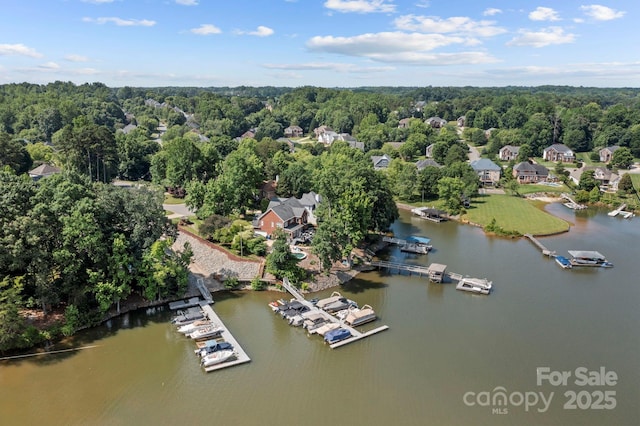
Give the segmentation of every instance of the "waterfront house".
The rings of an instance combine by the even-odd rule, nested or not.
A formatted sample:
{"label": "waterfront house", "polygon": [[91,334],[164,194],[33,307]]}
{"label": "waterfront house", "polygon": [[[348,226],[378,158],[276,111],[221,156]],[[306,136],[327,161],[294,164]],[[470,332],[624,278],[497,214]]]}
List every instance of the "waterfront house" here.
{"label": "waterfront house", "polygon": [[500,179],[501,173],[502,168],[489,159],[481,158],[482,159],[475,160],[470,163],[471,166],[478,175],[480,182],[483,186],[492,186],[498,183]]}
{"label": "waterfront house", "polygon": [[561,163],[571,162],[575,161],[575,154],[570,148],[563,144],[553,144],[543,150],[543,156],[544,160],[554,162],[563,162]]}
{"label": "waterfront house", "polygon": [[520,147],[516,146],[506,145],[499,150],[499,159],[502,161],[509,161],[516,160],[519,154]]}
{"label": "waterfront house", "polygon": [[574,184],[578,185],[581,177],[583,173],[592,170],[594,173],[594,178],[598,183],[600,190],[604,192],[611,191],[617,191],[619,182],[621,176],[613,172],[607,168],[598,166],[599,167],[584,167],[577,169],[571,171],[569,177]]}
{"label": "waterfront house", "polygon": [[621,146],[613,145],[615,146],[610,146],[600,149],[599,152],[600,161],[604,163],[609,163],[612,159],[614,152],[618,150]]}
{"label": "waterfront house", "polygon": [[465,127],[466,121],[466,116],[463,115],[463,116],[458,117],[457,122],[457,126],[460,127]]}
{"label": "waterfront house", "polygon": [[266,211],[258,217],[254,223],[254,227],[266,236],[270,236],[278,229],[282,229],[288,236],[291,239],[297,238],[302,232],[304,227],[308,222],[308,211],[297,199],[293,198],[273,198]]}
{"label": "waterfront house", "polygon": [[520,184],[529,183],[533,183],[542,182],[547,180],[549,176],[549,170],[545,167],[538,164],[534,164],[530,162],[522,162],[513,167],[513,175],[517,180]]}
{"label": "waterfront house", "polygon": [[374,169],[377,170],[386,169],[389,165],[389,164],[391,160],[392,159],[385,154],[381,156],[373,156],[372,155],[371,160],[373,163]]}

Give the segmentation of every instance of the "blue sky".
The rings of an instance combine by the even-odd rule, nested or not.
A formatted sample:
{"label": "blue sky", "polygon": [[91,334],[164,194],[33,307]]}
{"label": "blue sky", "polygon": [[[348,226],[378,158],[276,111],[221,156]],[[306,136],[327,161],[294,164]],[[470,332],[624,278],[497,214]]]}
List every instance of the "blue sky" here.
{"label": "blue sky", "polygon": [[46,83],[58,80],[78,83],[101,82],[111,86],[229,86],[248,85],[349,87],[366,86],[492,86],[549,84],[606,87],[640,87],[640,1],[636,0],[539,0],[206,0],[4,0],[0,20],[0,84],[16,82]]}

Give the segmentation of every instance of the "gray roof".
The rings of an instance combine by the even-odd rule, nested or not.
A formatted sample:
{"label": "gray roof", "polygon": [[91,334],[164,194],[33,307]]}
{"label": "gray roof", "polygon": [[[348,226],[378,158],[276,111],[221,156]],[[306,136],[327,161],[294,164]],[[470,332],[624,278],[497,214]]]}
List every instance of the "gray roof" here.
{"label": "gray roof", "polygon": [[423,159],[416,162],[416,167],[418,170],[422,170],[427,167],[430,166],[436,167],[440,167],[442,166],[435,161],[436,160],[430,159]]}
{"label": "gray roof", "polygon": [[573,250],[569,250],[568,253],[575,258],[580,258],[595,259],[604,261],[606,259],[602,254],[597,251],[587,251]]}
{"label": "gray roof", "polygon": [[298,199],[293,197],[289,198],[275,198],[271,200],[268,206],[267,210],[261,217],[265,215],[270,209],[279,217],[284,221],[294,218],[299,218],[304,214],[305,208]]}
{"label": "gray roof", "polygon": [[312,190],[311,192],[305,193],[304,193],[298,201],[302,206],[311,208],[315,208],[319,202],[320,200],[320,196],[314,192]]}
{"label": "gray roof", "polygon": [[612,153],[616,151],[621,147],[617,145],[612,145],[614,146],[608,146],[601,149],[600,151],[607,150]]}
{"label": "gray roof", "polygon": [[60,171],[60,169],[54,166],[50,165],[46,163],[44,163],[39,166],[35,168],[28,172],[30,176],[47,176],[61,172]]}
{"label": "gray roof", "polygon": [[475,160],[470,163],[471,166],[474,170],[479,171],[489,170],[490,171],[499,171],[501,170],[500,166],[499,166],[489,159],[484,158],[480,158],[482,159]]}
{"label": "gray roof", "polygon": [[573,152],[570,148],[563,144],[554,144],[544,149],[545,152],[552,149],[558,152],[567,153],[573,153]]}
{"label": "gray roof", "polygon": [[544,176],[549,174],[549,170],[545,167],[541,165],[537,164],[533,164],[528,162],[522,162],[513,167],[518,172],[535,172],[536,174]]}
{"label": "gray roof", "polygon": [[518,152],[519,154],[520,146],[504,145],[500,150],[500,152],[506,149],[507,149],[512,152],[517,154]]}

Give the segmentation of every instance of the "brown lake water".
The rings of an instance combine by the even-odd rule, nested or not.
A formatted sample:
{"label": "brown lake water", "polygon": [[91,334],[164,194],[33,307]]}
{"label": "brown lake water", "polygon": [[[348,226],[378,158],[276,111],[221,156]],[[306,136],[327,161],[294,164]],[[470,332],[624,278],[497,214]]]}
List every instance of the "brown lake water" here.
{"label": "brown lake water", "polygon": [[[374,271],[362,274],[338,290],[361,304],[371,304],[381,318],[371,326],[387,324],[390,330],[332,351],[319,338],[292,327],[271,312],[266,304],[282,294],[245,292],[216,294],[214,308],[252,359],[250,363],[206,374],[201,370],[193,353],[194,343],[179,335],[168,322],[172,312],[163,308],[133,313],[97,328],[80,333],[73,345],[94,347],[76,352],[0,362],[0,425],[172,425],[177,424],[290,425],[638,425],[640,421],[640,217],[629,220],[610,218],[602,211],[573,212],[556,203],[546,208],[574,224],[569,233],[541,239],[547,247],[564,255],[570,249],[598,250],[616,265],[612,268],[561,269],[553,260],[544,257],[529,241],[488,238],[478,229],[453,223],[434,224],[403,214],[394,227],[397,236],[420,235],[430,237],[435,248],[428,256],[406,255],[393,248],[382,255],[390,259],[418,264],[445,263],[450,271],[493,280],[494,292],[488,297],[456,291],[454,283],[430,284],[424,278]],[[581,384],[581,372],[603,369],[618,376],[614,384]],[[537,371],[570,372],[566,384],[537,383]],[[551,399],[546,408],[541,398]]]}

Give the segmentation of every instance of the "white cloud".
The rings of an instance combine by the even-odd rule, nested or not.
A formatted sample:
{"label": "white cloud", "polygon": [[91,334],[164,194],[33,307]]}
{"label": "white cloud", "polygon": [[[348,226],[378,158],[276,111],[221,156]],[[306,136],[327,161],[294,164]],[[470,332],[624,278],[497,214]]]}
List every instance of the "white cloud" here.
{"label": "white cloud", "polygon": [[72,70],[71,73],[79,75],[94,75],[99,73],[99,71],[93,68],[79,68],[81,69]]}
{"label": "white cloud", "polygon": [[396,28],[407,31],[416,31],[430,33],[444,33],[463,34],[481,37],[490,37],[507,32],[504,28],[495,26],[495,22],[482,20],[480,21],[475,21],[467,17],[452,17],[445,19],[437,17],[409,15],[405,15],[393,20]]}
{"label": "white cloud", "polygon": [[338,12],[347,13],[390,13],[395,11],[396,6],[388,2],[388,0],[328,0],[323,4],[327,8]]}
{"label": "white cloud", "polygon": [[190,32],[195,34],[202,35],[220,34],[223,31],[217,27],[211,24],[202,24],[200,27],[191,29]]}
{"label": "white cloud", "polygon": [[423,8],[428,8],[431,6],[429,0],[422,0],[415,4],[416,7]]}
{"label": "white cloud", "polygon": [[391,66],[371,67],[363,67],[351,64],[324,62],[310,62],[312,63],[289,64],[263,64],[263,67],[270,69],[298,71],[331,71],[351,73],[375,73],[392,71],[396,68]]}
{"label": "white cloud", "polygon": [[150,27],[155,25],[157,23],[155,21],[143,19],[142,20],[134,19],[124,19],[116,17],[100,17],[96,18],[84,17],[82,20],[85,22],[100,24],[112,23],[118,26],[141,26]]}
{"label": "white cloud", "polygon": [[554,45],[571,43],[575,41],[575,35],[570,33],[564,33],[563,29],[559,27],[550,27],[537,31],[519,30],[517,36],[507,43],[507,45],[521,46],[544,47],[550,45]]}
{"label": "white cloud", "polygon": [[264,26],[258,26],[256,30],[254,31],[248,32],[245,34],[261,37],[266,37],[274,34],[274,30],[268,27]]}
{"label": "white cloud", "polygon": [[80,55],[74,54],[69,54],[64,57],[65,60],[72,62],[86,62],[90,59],[88,57]]}
{"label": "white cloud", "polygon": [[8,56],[10,55],[25,56],[37,58],[44,56],[38,52],[34,49],[24,45],[25,44],[0,44],[0,56]]}
{"label": "white cloud", "polygon": [[603,21],[611,20],[623,17],[626,12],[622,11],[617,11],[608,7],[600,5],[582,5],[580,8],[586,15],[593,19]]}
{"label": "white cloud", "polygon": [[39,65],[39,68],[47,70],[56,70],[60,69],[60,67],[57,63],[53,62],[49,62]]}
{"label": "white cloud", "polygon": [[502,10],[497,8],[488,8],[483,12],[483,16],[493,16],[502,13]]}
{"label": "white cloud", "polygon": [[199,0],[175,0],[176,4],[180,5],[189,6],[195,6],[199,4],[198,1]]}
{"label": "white cloud", "polygon": [[417,65],[439,65],[495,62],[494,58],[483,52],[440,53],[436,54],[425,53],[441,47],[458,44],[469,44],[469,39],[462,37],[433,34],[393,32],[383,32],[366,34],[351,37],[315,36],[307,42],[308,48],[313,51],[333,53],[357,57],[365,57],[376,61],[394,63],[399,62]]}
{"label": "white cloud", "polygon": [[551,8],[545,7],[537,7],[535,10],[529,13],[529,19],[536,21],[556,21],[560,19],[558,12]]}

